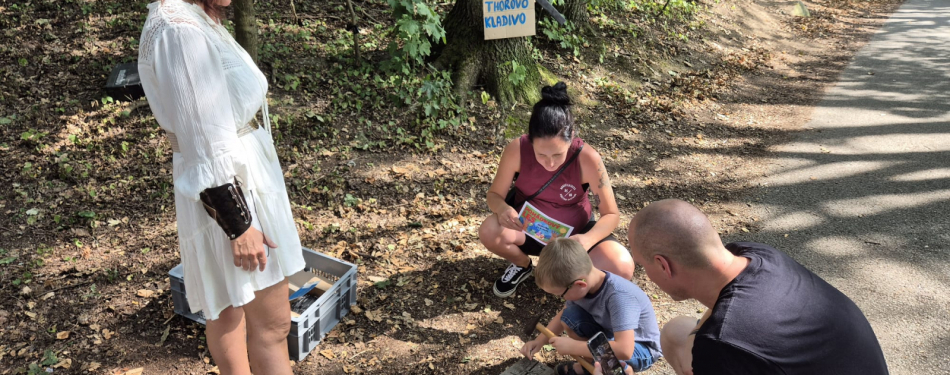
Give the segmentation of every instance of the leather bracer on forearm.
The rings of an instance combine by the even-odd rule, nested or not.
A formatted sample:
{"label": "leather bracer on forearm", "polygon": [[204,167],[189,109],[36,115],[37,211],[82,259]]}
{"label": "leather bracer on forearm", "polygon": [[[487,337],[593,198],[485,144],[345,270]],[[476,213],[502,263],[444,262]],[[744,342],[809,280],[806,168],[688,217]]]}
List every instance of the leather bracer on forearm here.
{"label": "leather bracer on forearm", "polygon": [[200,199],[205,209],[208,213],[218,224],[232,241],[237,238],[250,228],[252,220],[251,214],[239,182],[236,184],[228,183],[221,186],[206,189],[200,193]]}

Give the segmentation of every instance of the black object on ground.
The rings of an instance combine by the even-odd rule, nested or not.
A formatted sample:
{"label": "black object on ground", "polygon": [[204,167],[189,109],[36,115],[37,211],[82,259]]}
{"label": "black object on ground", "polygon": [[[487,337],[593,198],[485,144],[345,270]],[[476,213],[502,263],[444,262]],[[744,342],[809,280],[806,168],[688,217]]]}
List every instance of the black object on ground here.
{"label": "black object on ground", "polygon": [[108,95],[114,99],[119,100],[123,100],[134,101],[144,96],[144,91],[142,87],[140,78],[137,67],[137,62],[131,62],[118,65],[113,69],[109,77],[105,86],[105,90]]}

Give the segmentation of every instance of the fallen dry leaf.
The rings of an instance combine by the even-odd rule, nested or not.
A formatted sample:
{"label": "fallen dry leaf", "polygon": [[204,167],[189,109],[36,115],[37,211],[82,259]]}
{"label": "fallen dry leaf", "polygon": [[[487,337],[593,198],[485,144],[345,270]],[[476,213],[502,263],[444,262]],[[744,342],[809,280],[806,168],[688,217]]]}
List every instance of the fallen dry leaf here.
{"label": "fallen dry leaf", "polygon": [[319,353],[328,359],[333,359],[336,357],[330,349],[326,349],[326,350],[319,351],[321,352]]}
{"label": "fallen dry leaf", "polygon": [[160,342],[156,345],[158,346],[162,346],[167,339],[168,336],[170,332],[170,326],[166,326],[166,327],[160,339]]}
{"label": "fallen dry leaf", "polygon": [[383,316],[382,309],[378,309],[374,311],[367,311],[365,314],[367,318],[373,321],[380,322],[383,320]]}
{"label": "fallen dry leaf", "polygon": [[137,291],[137,296],[144,298],[148,298],[152,296],[154,293],[154,291],[146,289],[141,289]]}
{"label": "fallen dry leaf", "polygon": [[388,280],[388,278],[380,276],[370,275],[371,276],[367,276],[367,279],[374,283],[383,282],[387,280]]}
{"label": "fallen dry leaf", "polygon": [[123,375],[141,375],[145,369],[140,367],[141,368],[137,368],[129,370],[123,373]]}
{"label": "fallen dry leaf", "polygon": [[477,307],[477,303],[466,303],[465,305],[464,303],[464,308],[468,310],[472,310],[476,308]]}
{"label": "fallen dry leaf", "polygon": [[91,362],[87,365],[89,366],[85,369],[89,372],[93,372],[97,370],[101,367],[101,364],[97,362]]}
{"label": "fallen dry leaf", "polygon": [[395,166],[393,166],[391,170],[394,174],[399,175],[406,175],[410,173],[409,169],[401,167]]}
{"label": "fallen dry leaf", "polygon": [[49,299],[53,297],[54,297],[55,293],[54,292],[50,292],[39,298],[44,301]]}
{"label": "fallen dry leaf", "polygon": [[61,368],[68,369],[71,367],[71,363],[72,363],[71,359],[63,359],[51,367],[56,368]]}
{"label": "fallen dry leaf", "polygon": [[207,373],[212,374],[220,374],[220,370],[219,370],[218,366],[215,366],[213,367],[207,371]]}
{"label": "fallen dry leaf", "polygon": [[61,331],[56,334],[56,338],[59,340],[64,340],[68,338],[70,334],[70,332],[68,331]]}

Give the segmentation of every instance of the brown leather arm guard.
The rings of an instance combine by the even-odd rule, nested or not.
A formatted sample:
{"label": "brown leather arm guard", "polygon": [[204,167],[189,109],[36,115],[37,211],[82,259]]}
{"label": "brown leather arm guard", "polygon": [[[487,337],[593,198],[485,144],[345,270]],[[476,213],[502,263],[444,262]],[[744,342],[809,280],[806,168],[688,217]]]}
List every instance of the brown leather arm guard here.
{"label": "brown leather arm guard", "polygon": [[200,199],[205,209],[224,231],[232,241],[237,238],[251,227],[252,217],[239,182],[236,184],[228,183],[221,186],[206,189],[199,194]]}

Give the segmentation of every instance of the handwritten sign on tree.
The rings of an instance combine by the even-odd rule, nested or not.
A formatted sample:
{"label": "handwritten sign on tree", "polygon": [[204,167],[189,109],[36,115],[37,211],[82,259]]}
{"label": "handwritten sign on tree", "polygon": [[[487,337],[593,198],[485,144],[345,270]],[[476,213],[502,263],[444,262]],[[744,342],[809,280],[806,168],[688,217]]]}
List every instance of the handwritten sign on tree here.
{"label": "handwritten sign on tree", "polygon": [[536,35],[535,0],[483,0],[483,19],[485,31],[485,40],[520,37],[523,36],[531,36]]}

